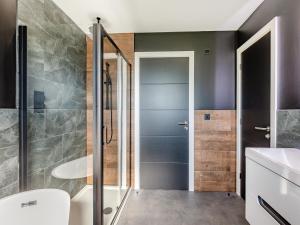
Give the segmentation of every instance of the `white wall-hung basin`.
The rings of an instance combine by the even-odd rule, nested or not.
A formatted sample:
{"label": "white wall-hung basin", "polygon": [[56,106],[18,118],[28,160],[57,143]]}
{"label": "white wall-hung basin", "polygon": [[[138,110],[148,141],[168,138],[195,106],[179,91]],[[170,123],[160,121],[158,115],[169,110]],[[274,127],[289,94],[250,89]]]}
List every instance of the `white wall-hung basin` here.
{"label": "white wall-hung basin", "polygon": [[31,191],[19,193],[11,196],[9,196],[0,200],[0,224],[7,225],[68,225],[69,221],[70,201],[70,197],[68,193],[62,190],[54,189],[40,189]]}
{"label": "white wall-hung basin", "polygon": [[251,225],[276,225],[280,224],[285,225],[300,225],[300,215],[299,211],[300,207],[300,150],[296,149],[274,148],[246,148],[246,218]]}

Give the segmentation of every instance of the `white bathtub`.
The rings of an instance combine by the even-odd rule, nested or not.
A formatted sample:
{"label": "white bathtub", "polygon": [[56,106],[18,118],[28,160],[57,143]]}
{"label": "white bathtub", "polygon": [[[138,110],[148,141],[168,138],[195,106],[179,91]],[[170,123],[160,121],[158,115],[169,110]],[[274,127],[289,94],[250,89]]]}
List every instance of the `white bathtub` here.
{"label": "white bathtub", "polygon": [[7,225],[68,225],[69,220],[70,202],[70,197],[68,193],[64,191],[56,189],[39,189],[20,193],[4,198],[0,200],[0,224]]}

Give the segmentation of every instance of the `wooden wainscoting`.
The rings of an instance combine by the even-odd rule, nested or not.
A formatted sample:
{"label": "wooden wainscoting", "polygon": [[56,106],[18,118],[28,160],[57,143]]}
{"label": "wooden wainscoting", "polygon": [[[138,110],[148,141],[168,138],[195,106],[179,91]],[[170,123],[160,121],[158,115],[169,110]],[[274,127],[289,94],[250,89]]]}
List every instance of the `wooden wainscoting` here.
{"label": "wooden wainscoting", "polygon": [[[200,191],[235,192],[236,168],[236,114],[235,110],[196,110],[195,113],[195,190]],[[210,114],[210,120],[205,120],[205,114]]]}

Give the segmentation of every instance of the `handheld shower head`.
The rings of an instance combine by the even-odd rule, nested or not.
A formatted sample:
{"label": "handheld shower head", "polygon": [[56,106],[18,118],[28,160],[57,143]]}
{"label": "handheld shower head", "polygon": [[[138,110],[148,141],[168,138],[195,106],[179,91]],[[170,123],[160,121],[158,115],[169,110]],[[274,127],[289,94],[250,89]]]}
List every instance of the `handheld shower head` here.
{"label": "handheld shower head", "polygon": [[104,72],[106,76],[106,79],[104,83],[106,87],[106,104],[105,108],[106,110],[110,110],[110,136],[108,139],[108,130],[106,125],[106,144],[110,144],[112,140],[113,134],[113,112],[112,103],[113,99],[112,94],[112,80],[110,75],[110,71],[109,69],[110,65],[107,61],[105,64],[105,68]]}
{"label": "handheld shower head", "polygon": [[105,70],[106,78],[105,84],[110,85],[112,85],[112,82],[109,69],[110,65],[107,61],[105,64],[106,68]]}

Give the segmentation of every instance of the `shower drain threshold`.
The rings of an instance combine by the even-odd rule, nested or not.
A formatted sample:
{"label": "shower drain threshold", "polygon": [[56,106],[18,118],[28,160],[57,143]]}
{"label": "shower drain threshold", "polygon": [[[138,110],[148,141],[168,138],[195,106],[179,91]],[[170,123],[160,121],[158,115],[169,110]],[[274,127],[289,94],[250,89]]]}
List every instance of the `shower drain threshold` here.
{"label": "shower drain threshold", "polygon": [[113,209],[110,207],[106,207],[103,211],[104,214],[107,215],[112,213]]}

